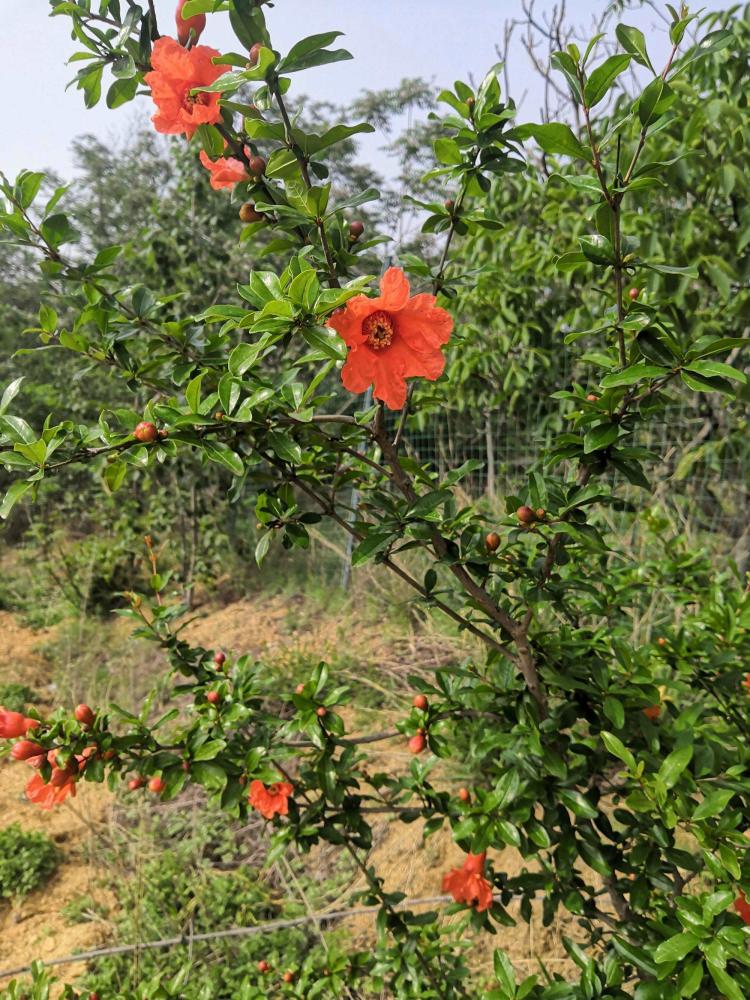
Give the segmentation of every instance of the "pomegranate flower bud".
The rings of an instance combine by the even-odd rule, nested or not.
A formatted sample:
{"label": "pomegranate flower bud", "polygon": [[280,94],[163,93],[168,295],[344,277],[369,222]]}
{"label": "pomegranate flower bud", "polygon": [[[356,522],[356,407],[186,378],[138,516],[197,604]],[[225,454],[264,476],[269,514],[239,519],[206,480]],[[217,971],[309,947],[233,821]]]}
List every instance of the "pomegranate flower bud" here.
{"label": "pomegranate flower bud", "polygon": [[17,761],[28,761],[32,758],[44,756],[45,752],[44,748],[37,743],[26,739],[22,739],[13,746],[11,750],[11,757]]}
{"label": "pomegranate flower bud", "polygon": [[37,720],[25,717],[20,713],[0,708],[0,739],[15,739],[26,735],[28,731],[41,725],[41,723]]}

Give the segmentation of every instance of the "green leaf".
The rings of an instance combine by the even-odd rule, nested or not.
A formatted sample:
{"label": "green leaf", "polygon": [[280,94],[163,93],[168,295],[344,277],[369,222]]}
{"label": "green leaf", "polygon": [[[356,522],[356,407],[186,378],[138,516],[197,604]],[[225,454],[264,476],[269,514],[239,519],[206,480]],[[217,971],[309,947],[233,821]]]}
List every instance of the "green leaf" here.
{"label": "green leaf", "polygon": [[645,359],[659,365],[671,366],[675,364],[675,356],[659,330],[655,327],[646,327],[638,332],[636,340],[639,349]]}
{"label": "green leaf", "polygon": [[697,267],[695,265],[685,266],[680,266],[668,265],[661,263],[645,262],[641,261],[640,266],[654,271],[661,274],[674,275],[679,275],[694,278],[698,278],[699,274]]}
{"label": "green leaf", "polygon": [[195,762],[191,767],[191,776],[193,780],[210,791],[222,791],[226,784],[227,780],[227,776],[223,768],[218,765],[208,762]]}
{"label": "green leaf", "polygon": [[658,974],[658,969],[652,959],[643,949],[639,948],[628,941],[615,935],[612,940],[615,948],[618,953],[630,963],[641,969],[649,975],[655,978]]}
{"label": "green leaf", "polygon": [[203,744],[196,750],[192,756],[194,761],[204,761],[213,760],[226,746],[226,741],[221,739],[210,740]]}
{"label": "green leaf", "polygon": [[28,481],[15,481],[7,491],[0,505],[0,518],[6,519],[15,505],[34,484]]}
{"label": "green leaf", "polygon": [[636,764],[634,756],[621,740],[613,734],[606,731],[601,731],[600,736],[608,751],[627,765],[630,770],[634,772]]}
{"label": "green leaf", "polygon": [[663,761],[659,769],[658,775],[668,790],[673,787],[692,759],[693,753],[693,745],[687,745],[671,752]]}
{"label": "green leaf", "polygon": [[244,472],[244,465],[240,456],[227,445],[222,442],[203,442],[202,448],[206,455],[210,460],[227,468],[233,475],[242,476]]}
{"label": "green leaf", "polygon": [[551,155],[565,155],[584,160],[590,162],[590,152],[576,137],[568,125],[560,123],[536,124],[531,123],[522,125],[505,133],[506,139],[523,141],[529,138],[533,138],[545,152]]}
{"label": "green leaf", "polygon": [[287,462],[294,465],[299,465],[302,461],[302,451],[300,445],[286,433],[279,431],[273,431],[268,434],[268,443],[271,448],[278,457]]}
{"label": "green leaf", "polygon": [[585,434],[584,441],[584,453],[588,454],[605,448],[617,440],[619,433],[619,425],[607,423],[603,423],[594,427]]}
{"label": "green leaf", "polygon": [[654,960],[658,963],[677,962],[683,959],[688,954],[697,947],[700,939],[695,934],[688,932],[683,932],[672,937],[662,942],[654,951]]}
{"label": "green leaf", "polygon": [[624,24],[618,24],[615,30],[616,36],[621,45],[631,55],[635,61],[654,72],[654,70],[647,52],[646,42],[644,34],[638,28],[629,26]]}
{"label": "green leaf", "polygon": [[379,532],[371,529],[368,534],[356,547],[352,553],[351,562],[352,566],[358,566],[366,562],[376,554],[386,548],[394,536],[392,532]]}
{"label": "green leaf", "polygon": [[747,378],[744,372],[722,362],[711,360],[699,360],[687,365],[684,370],[708,377],[715,376],[722,376],[746,384]]}
{"label": "green leaf", "polygon": [[303,338],[311,347],[326,357],[335,360],[345,360],[348,353],[348,347],[333,328],[316,326],[314,327],[303,327],[301,331]]}
{"label": "green leaf", "polygon": [[706,376],[683,370],[680,374],[682,380],[691,390],[699,392],[721,392],[733,398],[735,394],[731,383],[720,377],[716,376]]}
{"label": "green leaf", "polygon": [[441,137],[434,141],[434,148],[436,157],[440,163],[447,165],[460,165],[463,161],[463,156],[459,147],[455,140],[449,138]]}
{"label": "green leaf", "polygon": [[580,818],[591,819],[595,818],[598,814],[597,809],[578,791],[574,789],[561,789],[559,793],[560,801],[576,815]]}
{"label": "green leaf", "polygon": [[604,713],[617,729],[623,729],[625,722],[625,711],[621,701],[619,699],[609,696],[604,699],[603,706]]}
{"label": "green leaf", "polygon": [[511,998],[515,996],[516,990],[516,979],[514,970],[512,964],[505,953],[499,949],[495,949],[493,956],[493,964],[495,977],[497,981]]}
{"label": "green leaf", "polygon": [[704,819],[711,818],[722,813],[730,801],[736,793],[731,789],[717,789],[707,795],[693,813],[692,818],[693,823]]}
{"label": "green leaf", "polygon": [[8,384],[4,391],[0,400],[0,415],[4,414],[8,407],[19,391],[25,376],[20,376]]}
{"label": "green leaf", "polygon": [[637,106],[639,119],[642,127],[646,128],[655,122],[669,109],[676,99],[677,95],[671,87],[660,77],[656,77],[645,89],[639,98]]}
{"label": "green leaf", "polygon": [[743,990],[739,988],[732,977],[721,967],[708,960],[707,964],[710,974],[720,992],[721,996],[726,1000],[746,1000],[746,995]]}
{"label": "green leaf", "polygon": [[603,378],[600,384],[604,388],[610,388],[635,384],[642,380],[657,378],[669,373],[669,369],[640,362],[625,369],[621,372],[608,375]]}
{"label": "green leaf", "polygon": [[277,72],[286,74],[330,63],[351,59],[351,54],[344,49],[330,50],[326,47],[343,33],[336,30],[324,33],[312,35],[295,44],[280,62],[277,68]]}
{"label": "green leaf", "polygon": [[590,108],[596,106],[606,95],[619,75],[629,67],[632,56],[627,54],[617,54],[609,57],[591,73],[584,86],[584,102]]}
{"label": "green leaf", "polygon": [[7,415],[0,416],[0,433],[5,434],[15,443],[30,444],[34,443],[37,439],[36,434],[29,425],[22,417]]}

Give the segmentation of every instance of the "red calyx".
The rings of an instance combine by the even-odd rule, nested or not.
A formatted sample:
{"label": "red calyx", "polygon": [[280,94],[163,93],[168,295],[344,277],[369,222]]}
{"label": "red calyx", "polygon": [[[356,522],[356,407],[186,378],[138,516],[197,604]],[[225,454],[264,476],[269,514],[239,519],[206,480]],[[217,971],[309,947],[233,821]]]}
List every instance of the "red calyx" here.
{"label": "red calyx", "polygon": [[136,427],[133,433],[133,437],[141,443],[151,443],[158,438],[158,431],[156,427],[152,422],[146,421],[141,421]]}
{"label": "red calyx", "polygon": [[192,43],[196,43],[206,26],[206,18],[205,14],[198,14],[185,18],[182,14],[182,10],[187,0],[178,0],[175,16],[178,40],[182,46],[186,46],[192,39]]}
{"label": "red calyx", "polygon": [[536,519],[536,513],[532,508],[526,505],[523,505],[517,509],[516,514],[519,521],[524,524],[532,524]]}
{"label": "red calyx", "polygon": [[33,758],[38,757],[42,757],[45,753],[44,748],[38,744],[29,740],[23,739],[13,745],[11,752],[11,757],[17,761],[29,761]]}
{"label": "red calyx", "polygon": [[77,721],[85,728],[90,728],[93,724],[95,719],[95,715],[92,709],[87,704],[79,704],[76,708],[74,714]]}

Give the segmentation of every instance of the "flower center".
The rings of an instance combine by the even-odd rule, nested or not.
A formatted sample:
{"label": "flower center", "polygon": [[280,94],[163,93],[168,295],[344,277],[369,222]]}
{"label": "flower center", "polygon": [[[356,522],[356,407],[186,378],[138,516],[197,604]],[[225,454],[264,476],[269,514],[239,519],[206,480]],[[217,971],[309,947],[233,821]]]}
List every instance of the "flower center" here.
{"label": "flower center", "polygon": [[209,93],[203,92],[194,95],[188,92],[185,97],[184,104],[189,111],[195,104],[207,105],[209,101]]}
{"label": "flower center", "polygon": [[366,317],[362,324],[362,332],[370,346],[375,350],[380,350],[390,345],[397,331],[395,321],[391,314],[380,309]]}

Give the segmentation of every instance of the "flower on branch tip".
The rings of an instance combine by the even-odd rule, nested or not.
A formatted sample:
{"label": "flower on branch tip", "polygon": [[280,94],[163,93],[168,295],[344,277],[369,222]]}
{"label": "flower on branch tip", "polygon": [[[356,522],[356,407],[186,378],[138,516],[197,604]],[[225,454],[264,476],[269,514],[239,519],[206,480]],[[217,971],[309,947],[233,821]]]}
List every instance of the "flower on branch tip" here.
{"label": "flower on branch tip", "polygon": [[29,730],[40,726],[42,724],[37,720],[23,716],[24,714],[4,709],[0,706],[0,739],[15,739],[25,736]]}
{"label": "flower on branch tip", "polygon": [[49,810],[62,803],[70,795],[75,797],[76,791],[75,782],[76,778],[72,771],[65,769],[54,768],[50,782],[46,783],[40,774],[35,774],[29,780],[26,786],[26,795],[29,801],[39,806],[43,809]]}
{"label": "flower on branch tip", "polygon": [[476,907],[478,912],[486,910],[492,905],[493,897],[492,886],[483,875],[486,856],[486,851],[476,855],[469,853],[462,867],[451,870],[443,876],[442,885],[442,891],[450,893],[457,902]]}
{"label": "flower on branch tip", "polygon": [[252,780],[248,800],[250,805],[257,810],[267,819],[272,819],[274,815],[281,815],[286,816],[288,812],[288,802],[294,788],[289,782],[281,782],[266,786],[260,780]]}
{"label": "flower on branch tip", "polygon": [[372,384],[375,398],[381,400],[392,410],[402,409],[406,401],[406,378],[421,377],[434,381],[443,373],[446,362],[441,348],[448,342],[453,326],[453,319],[447,311],[436,306],[436,296],[429,294],[410,295],[409,281],[401,268],[387,269],[380,282],[380,295],[374,298],[358,295],[348,301],[344,307],[329,318],[328,325],[337,331],[350,349],[342,373],[343,386],[352,393],[362,393]]}
{"label": "flower on branch tip", "polygon": [[152,118],[155,129],[163,134],[183,134],[190,139],[201,124],[216,124],[221,118],[221,111],[219,107],[220,93],[205,93],[191,94],[192,89],[212,84],[225,71],[225,67],[214,65],[212,60],[221,54],[209,46],[196,46],[186,50],[173,38],[162,36],[154,44],[152,52],[152,70],[143,77],[150,90],[158,111]]}
{"label": "flower on branch tip", "polygon": [[[249,174],[244,163],[240,159],[233,157],[220,157],[212,161],[205,150],[201,150],[199,157],[202,164],[210,173],[210,184],[213,189],[232,188],[238,183],[249,179]],[[245,152],[248,156],[252,155],[250,150],[245,146]]]}
{"label": "flower on branch tip", "polygon": [[747,900],[744,891],[741,891],[737,898],[734,900],[733,907],[745,924],[750,925],[750,904]]}
{"label": "flower on branch tip", "polygon": [[746,673],[743,678],[742,684],[750,694],[750,673]]}

